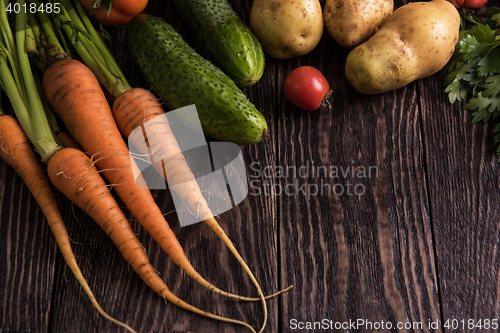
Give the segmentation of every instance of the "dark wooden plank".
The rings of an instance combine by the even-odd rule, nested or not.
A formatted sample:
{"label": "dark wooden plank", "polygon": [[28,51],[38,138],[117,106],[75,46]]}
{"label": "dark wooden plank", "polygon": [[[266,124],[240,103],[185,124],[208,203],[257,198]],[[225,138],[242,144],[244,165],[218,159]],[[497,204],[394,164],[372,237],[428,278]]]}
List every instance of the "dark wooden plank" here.
{"label": "dark wooden plank", "polygon": [[[426,324],[440,318],[440,312],[431,228],[429,216],[421,142],[418,97],[415,85],[382,95],[364,96],[355,92],[344,77],[343,66],[347,52],[326,36],[317,50],[305,57],[290,62],[277,81],[282,82],[287,72],[297,66],[306,64],[318,67],[332,83],[332,111],[325,108],[311,113],[301,112],[287,104],[281,92],[278,124],[280,132],[279,139],[287,145],[279,145],[278,165],[299,167],[305,165],[324,166],[329,170],[351,167],[357,168],[356,173],[329,175],[309,172],[308,177],[295,176],[280,178],[281,186],[296,183],[296,189],[304,184],[320,187],[327,183],[332,190],[308,197],[303,192],[293,196],[280,196],[279,202],[281,221],[280,228],[282,257],[287,258],[281,262],[283,283],[294,283],[294,292],[284,296],[282,331],[289,331],[298,322],[312,322],[327,319],[335,323],[363,320],[373,323],[391,322],[395,332],[396,323],[416,323],[415,328],[407,331],[427,331]],[[376,327],[367,325],[354,331],[372,331]],[[357,183],[358,195],[348,195],[349,183],[353,194]],[[374,172],[371,177],[367,174],[371,167]],[[392,331],[386,327],[380,331]]]}
{"label": "dark wooden plank", "polygon": [[[500,259],[497,252],[499,237],[498,222],[500,218],[497,202],[500,196],[498,164],[492,146],[491,127],[480,124],[472,126],[470,114],[457,106],[443,110],[432,105],[426,105],[424,118],[431,113],[440,114],[440,119],[427,120],[424,125],[427,142],[426,148],[430,153],[427,160],[431,198],[431,213],[437,248],[439,280],[443,307],[443,320],[492,319],[498,318],[498,288]],[[443,96],[434,93],[434,97],[444,100]],[[428,85],[438,87],[435,82]]]}
{"label": "dark wooden plank", "polygon": [[[500,211],[497,206],[500,195],[500,167],[496,158],[493,144],[492,127],[484,124],[471,125],[471,112],[464,110],[463,103],[450,106],[439,80],[435,78],[419,81],[422,107],[422,125],[425,145],[430,201],[430,214],[432,218],[435,241],[443,324],[454,319],[460,331],[491,331],[493,327],[468,327],[468,319],[472,320],[471,325],[486,320],[499,319],[499,282],[500,257],[498,253]],[[488,6],[500,7],[500,1],[488,1]]]}
{"label": "dark wooden plank", "polygon": [[51,232],[41,212],[31,194],[19,176],[2,159],[0,161],[0,214],[0,332],[46,332],[49,325],[56,253],[56,246]]}

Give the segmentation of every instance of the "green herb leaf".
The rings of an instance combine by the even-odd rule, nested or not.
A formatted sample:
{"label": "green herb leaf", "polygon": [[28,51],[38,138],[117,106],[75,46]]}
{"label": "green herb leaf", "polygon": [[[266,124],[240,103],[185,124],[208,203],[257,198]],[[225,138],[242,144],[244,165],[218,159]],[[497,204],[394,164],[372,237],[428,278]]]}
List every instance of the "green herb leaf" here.
{"label": "green herb leaf", "polygon": [[474,35],[467,34],[459,43],[460,47],[460,51],[464,56],[464,61],[468,61],[480,56],[485,53],[490,49],[490,46],[480,43]]}
{"label": "green herb leaf", "polygon": [[456,79],[450,84],[446,87],[445,92],[447,92],[450,103],[452,104],[456,101],[461,101],[465,99],[467,97],[470,87],[469,83],[467,81],[460,79]]}
{"label": "green herb leaf", "polygon": [[483,95],[486,96],[500,96],[500,74],[496,74],[485,79],[484,87],[485,89]]}
{"label": "green herb leaf", "polygon": [[491,116],[491,114],[486,110],[488,109],[482,109],[472,113],[472,124],[474,124],[483,121],[483,122],[487,122]]}
{"label": "green herb leaf", "polygon": [[495,74],[500,72],[500,48],[496,46],[490,48],[490,49],[483,57],[478,63],[478,72],[480,76],[487,76]]}
{"label": "green herb leaf", "polygon": [[464,107],[465,109],[470,110],[476,110],[480,111],[485,110],[490,114],[494,112],[500,112],[500,96],[484,96],[484,92],[479,92],[476,96],[472,97],[469,101]]}
{"label": "green herb leaf", "polygon": [[500,121],[494,128],[492,131],[492,133],[499,133],[495,138],[495,140],[498,136],[498,142],[494,142],[496,143],[500,143]]}
{"label": "green herb leaf", "polygon": [[[488,8],[477,16],[467,15],[467,21],[473,25],[472,29],[461,31],[458,43],[453,56],[441,72],[441,78],[446,92],[451,103],[469,98],[468,102],[464,105],[464,109],[472,111],[472,123],[487,122],[500,117],[500,8]],[[496,135],[493,143],[497,146],[496,154],[500,163],[500,122],[493,130]]]}
{"label": "green herb leaf", "polygon": [[493,28],[500,26],[500,8],[492,7],[490,7],[483,11],[479,16],[483,21],[486,24]]}

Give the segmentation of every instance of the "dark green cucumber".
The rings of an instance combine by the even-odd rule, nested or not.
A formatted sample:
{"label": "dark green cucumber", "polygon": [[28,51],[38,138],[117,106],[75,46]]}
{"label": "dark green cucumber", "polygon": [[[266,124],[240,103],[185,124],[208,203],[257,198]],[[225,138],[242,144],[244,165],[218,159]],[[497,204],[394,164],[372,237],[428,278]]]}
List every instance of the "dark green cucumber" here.
{"label": "dark green cucumber", "polygon": [[147,81],[160,96],[167,107],[172,110],[193,104],[196,106],[202,127],[205,135],[219,140],[241,144],[253,144],[261,141],[267,134],[267,122],[263,116],[247,98],[234,82],[217,67],[196,53],[170,25],[158,17],[141,13],[133,19],[128,25],[126,33],[126,41],[129,52]]}
{"label": "dark green cucumber", "polygon": [[240,18],[230,5],[227,0],[172,0],[176,7],[195,33],[202,55],[207,58],[224,72],[241,88],[255,84],[261,77],[264,71],[265,57],[261,44],[245,23]]}

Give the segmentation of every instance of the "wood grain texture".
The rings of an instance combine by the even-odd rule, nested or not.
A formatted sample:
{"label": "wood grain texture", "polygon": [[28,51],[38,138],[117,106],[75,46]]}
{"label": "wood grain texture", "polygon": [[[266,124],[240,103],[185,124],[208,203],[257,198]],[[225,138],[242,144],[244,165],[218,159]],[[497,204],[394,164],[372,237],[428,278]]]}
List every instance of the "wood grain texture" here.
{"label": "wood grain texture", "polygon": [[2,159],[0,169],[1,178],[0,183],[0,307],[0,332],[25,332],[48,331],[54,283],[54,270],[56,266],[56,245],[51,232],[36,202],[22,180]]}
{"label": "wood grain texture", "polygon": [[[252,270],[266,295],[294,284],[292,291],[268,302],[269,320],[266,332],[293,332],[291,323],[329,321],[336,323],[363,320],[370,322],[356,330],[308,330],[312,332],[334,331],[379,332],[454,332],[441,326],[447,319],[500,319],[500,280],[499,227],[500,171],[492,145],[491,128],[482,124],[470,125],[471,115],[460,105],[449,105],[437,75],[384,94],[370,96],[358,94],[344,78],[344,63],[348,53],[325,34],[318,47],[306,56],[283,61],[267,57],[264,75],[258,84],[243,91],[267,118],[270,136],[257,145],[242,147],[248,177],[249,195],[240,205],[218,217],[220,223]],[[125,332],[98,315],[67,268],[36,204],[20,179],[4,162],[0,162],[0,332]],[[126,263],[103,231],[81,211],[55,192],[83,273],[104,310],[141,332],[243,332],[239,327],[199,317],[165,302],[147,288]],[[158,190],[152,192],[193,265],[206,279],[222,289],[248,296],[256,296],[256,290],[237,262],[219,239],[203,223],[180,228],[169,192]],[[257,328],[263,319],[260,304],[234,301],[205,290],[181,272],[125,210],[152,263],[175,294],[201,309],[243,320]],[[331,109],[325,107],[313,112],[300,111],[287,101],[282,90],[282,82],[291,70],[300,65],[314,65],[328,77],[332,91]],[[126,51],[123,27],[112,32],[112,50],[132,85],[149,88]],[[150,0],[146,12],[162,17],[171,24],[196,48],[194,35],[169,1]],[[248,23],[251,1],[230,0],[237,13]],[[459,331],[490,332],[494,330],[467,328]],[[407,323],[407,329],[395,329],[396,322]],[[373,326],[383,322],[394,326],[377,329]],[[500,6],[499,0],[490,0],[490,6]],[[438,321],[441,325],[429,329],[429,323]]]}
{"label": "wood grain texture", "polygon": [[[441,93],[439,80],[430,79],[420,83],[423,94],[421,100],[425,150],[433,153],[427,155],[426,160],[429,188],[430,208],[436,243],[437,266],[442,304],[443,321],[456,319],[461,320],[497,319],[500,317],[499,298],[500,277],[498,273],[500,266],[500,257],[498,253],[500,213],[498,209],[498,201],[500,197],[499,167],[492,144],[493,140],[491,133],[492,128],[482,124],[471,125],[471,113],[463,110],[459,104],[444,109],[439,106],[445,104],[447,97]],[[486,331],[479,328],[472,330],[466,328],[467,331]]]}
{"label": "wood grain texture", "polygon": [[[320,46],[320,54],[329,55],[317,58],[312,55],[296,60],[291,67],[302,65],[315,65],[329,77],[337,76],[332,86],[332,110],[324,108],[317,112],[308,114],[300,113],[284,101],[279,120],[281,140],[292,143],[280,148],[279,161],[281,165],[306,165],[323,166],[329,170],[356,169],[345,176],[340,171],[332,176],[309,172],[309,177],[292,177],[284,179],[284,183],[314,184],[325,189],[325,194],[284,197],[279,201],[282,214],[282,252],[286,252],[291,260],[282,261],[285,280],[292,280],[295,286],[293,293],[284,296],[285,304],[283,323],[284,332],[293,327],[293,321],[320,321],[325,318],[337,322],[347,322],[361,319],[371,322],[427,322],[440,317],[432,237],[422,156],[418,99],[415,84],[398,91],[375,96],[363,96],[355,92],[333,64],[343,64],[347,53],[327,37]],[[328,195],[325,183],[331,185],[332,193]],[[372,331],[369,326],[359,331]]]}

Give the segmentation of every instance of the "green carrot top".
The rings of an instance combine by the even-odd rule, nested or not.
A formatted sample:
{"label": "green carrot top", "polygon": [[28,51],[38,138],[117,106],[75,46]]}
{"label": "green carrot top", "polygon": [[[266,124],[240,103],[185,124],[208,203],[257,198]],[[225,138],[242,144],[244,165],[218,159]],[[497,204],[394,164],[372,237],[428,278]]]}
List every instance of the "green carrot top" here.
{"label": "green carrot top", "polygon": [[[0,12],[0,28],[1,32],[0,45],[0,85],[8,97],[12,105],[14,111],[20,123],[36,150],[42,158],[42,161],[47,162],[54,153],[61,148],[47,119],[42,101],[30,63],[27,51],[27,44],[26,36],[30,30],[26,23],[26,16],[24,11],[20,11],[14,15],[13,21],[14,33],[12,31],[8,18],[6,9]],[[6,4],[4,0],[0,0],[0,8],[6,8]],[[17,1],[21,6],[26,2],[23,0]]]}
{"label": "green carrot top", "polygon": [[94,73],[103,87],[111,96],[114,100],[116,98],[131,87],[99,33],[96,30],[90,20],[87,13],[79,1],[71,0],[60,0],[58,13],[53,12],[50,15],[45,12],[38,12],[29,20],[41,22],[39,32],[35,37],[39,59],[44,62],[45,67],[50,65],[51,61],[56,61],[61,58],[66,57],[74,58],[72,52],[74,51],[81,59]]}

